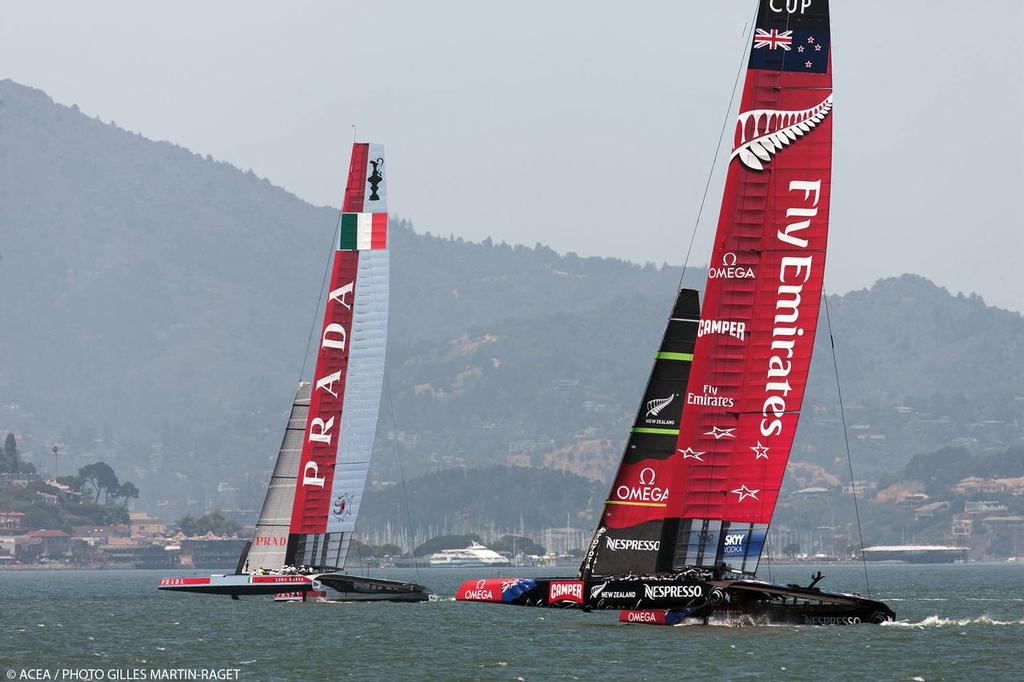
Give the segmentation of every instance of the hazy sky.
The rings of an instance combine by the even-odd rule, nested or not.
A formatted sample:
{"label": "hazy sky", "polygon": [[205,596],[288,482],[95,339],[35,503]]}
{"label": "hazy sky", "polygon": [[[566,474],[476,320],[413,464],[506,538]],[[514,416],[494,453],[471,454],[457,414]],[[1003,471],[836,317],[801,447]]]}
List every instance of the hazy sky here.
{"label": "hazy sky", "polygon": [[[170,140],[262,175],[313,203],[338,205],[354,122],[361,138],[388,145],[390,207],[422,231],[531,244],[542,242],[564,252],[682,263],[755,5],[753,0],[690,2],[385,2],[14,2],[3,0],[0,15],[0,76],[43,89],[58,101],[152,138]],[[828,288],[838,293],[907,271],[925,275],[954,290],[980,293],[991,303],[1024,311],[1024,243],[1021,201],[1024,196],[1024,3],[1020,0],[832,0],[835,152]],[[706,262],[720,199],[720,182],[714,183],[691,262]]]}

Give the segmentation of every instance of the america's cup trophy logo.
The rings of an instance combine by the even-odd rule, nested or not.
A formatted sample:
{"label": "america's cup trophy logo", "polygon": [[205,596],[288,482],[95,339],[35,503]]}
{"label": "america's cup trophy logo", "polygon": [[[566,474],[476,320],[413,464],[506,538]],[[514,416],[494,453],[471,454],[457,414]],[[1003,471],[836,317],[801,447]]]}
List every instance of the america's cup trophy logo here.
{"label": "america's cup trophy logo", "polygon": [[379,201],[378,189],[383,180],[383,176],[380,169],[383,164],[383,158],[378,158],[369,162],[373,169],[366,180],[369,183],[371,192],[368,198],[371,201]]}

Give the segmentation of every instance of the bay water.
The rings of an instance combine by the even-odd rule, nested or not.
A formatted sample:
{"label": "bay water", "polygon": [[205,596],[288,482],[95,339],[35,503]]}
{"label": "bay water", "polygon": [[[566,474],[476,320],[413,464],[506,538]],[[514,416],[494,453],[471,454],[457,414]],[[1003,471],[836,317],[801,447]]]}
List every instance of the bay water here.
{"label": "bay water", "polygon": [[[452,569],[374,570],[371,575],[421,582],[437,596],[432,601],[418,604],[360,603],[276,603],[264,596],[234,600],[221,596],[157,592],[161,571],[0,571],[0,679],[53,679],[132,680],[219,675],[222,680],[673,680],[684,679],[985,680],[1024,679],[1024,565],[1008,563],[955,565],[869,565],[870,595],[888,603],[898,614],[899,622],[881,626],[650,626],[618,624],[616,612],[591,612],[454,602],[455,589],[465,579],[498,576],[572,575],[573,569]],[[861,565],[772,566],[772,581],[806,583],[816,569],[826,573],[823,590],[867,592]]]}

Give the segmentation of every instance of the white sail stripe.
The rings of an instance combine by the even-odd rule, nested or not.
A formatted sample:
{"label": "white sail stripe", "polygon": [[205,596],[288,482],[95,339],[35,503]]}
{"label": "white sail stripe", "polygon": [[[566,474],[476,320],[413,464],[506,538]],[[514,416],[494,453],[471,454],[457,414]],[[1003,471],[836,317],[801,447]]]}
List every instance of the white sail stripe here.
{"label": "white sail stripe", "polygon": [[372,214],[368,213],[359,213],[357,216],[357,244],[356,248],[359,250],[367,250],[371,248],[372,232]]}

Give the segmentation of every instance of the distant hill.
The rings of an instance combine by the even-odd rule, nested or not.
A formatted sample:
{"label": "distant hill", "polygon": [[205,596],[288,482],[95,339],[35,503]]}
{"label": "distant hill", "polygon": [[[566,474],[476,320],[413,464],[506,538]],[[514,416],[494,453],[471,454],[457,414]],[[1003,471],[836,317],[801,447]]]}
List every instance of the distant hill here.
{"label": "distant hill", "polygon": [[[59,443],[67,470],[103,458],[140,485],[140,507],[155,507],[169,517],[221,507],[253,508],[259,504],[300,368],[337,216],[334,208],[311,206],[262,178],[166,142],[154,142],[56,103],[39,91],[4,80],[0,85],[0,388],[0,430],[18,432],[26,456],[48,470],[50,444]],[[394,407],[385,399],[372,478],[381,491],[398,480],[395,430],[409,479],[454,469],[510,465],[570,471],[606,488],[643,386],[680,269],[555,253],[547,247],[478,243],[414,232],[410,221],[392,222],[393,270],[388,372]],[[1024,318],[957,295],[908,274],[829,300],[856,463],[866,473],[902,467],[913,455],[951,445],[993,450],[1021,443]],[[845,464],[828,336],[821,334],[794,458],[841,477]],[[493,469],[474,483],[489,491],[505,484]],[[519,489],[525,506],[538,506],[541,488]],[[704,269],[696,266],[686,273],[688,285],[700,284]],[[576,505],[587,505],[590,493],[581,491]]]}
{"label": "distant hill", "polygon": [[[361,510],[360,528],[406,527],[411,522],[414,530],[424,532],[426,537],[442,534],[467,533],[489,528],[512,530],[522,527],[531,532],[553,525],[564,526],[567,518],[572,526],[589,528],[595,524],[607,491],[607,485],[560,471],[504,466],[440,471],[411,479],[404,491],[400,484],[372,490]],[[406,514],[406,498],[410,514]]]}

